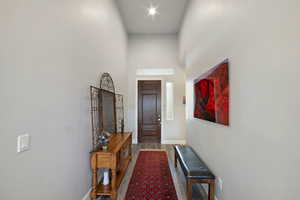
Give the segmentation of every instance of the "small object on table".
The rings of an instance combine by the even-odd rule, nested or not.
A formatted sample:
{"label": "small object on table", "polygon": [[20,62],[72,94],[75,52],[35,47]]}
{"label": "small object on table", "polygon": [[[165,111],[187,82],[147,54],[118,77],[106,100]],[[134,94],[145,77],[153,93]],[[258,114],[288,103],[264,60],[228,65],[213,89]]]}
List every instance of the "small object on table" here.
{"label": "small object on table", "polygon": [[103,185],[109,185],[109,179],[110,181],[109,173],[109,169],[105,169],[105,171],[103,173]]}
{"label": "small object on table", "polygon": [[100,137],[99,135],[98,139],[100,146],[103,150],[107,150],[108,149],[108,145],[110,136],[110,133],[103,131],[102,130]]}

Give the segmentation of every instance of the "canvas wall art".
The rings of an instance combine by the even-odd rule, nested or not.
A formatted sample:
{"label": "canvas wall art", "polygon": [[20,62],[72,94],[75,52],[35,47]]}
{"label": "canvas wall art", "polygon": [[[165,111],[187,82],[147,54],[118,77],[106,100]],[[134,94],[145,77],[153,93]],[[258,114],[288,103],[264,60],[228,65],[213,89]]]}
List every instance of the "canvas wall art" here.
{"label": "canvas wall art", "polygon": [[194,117],[197,118],[229,126],[229,68],[228,59],[218,65],[209,70],[202,75],[194,81],[195,104],[194,107]]}

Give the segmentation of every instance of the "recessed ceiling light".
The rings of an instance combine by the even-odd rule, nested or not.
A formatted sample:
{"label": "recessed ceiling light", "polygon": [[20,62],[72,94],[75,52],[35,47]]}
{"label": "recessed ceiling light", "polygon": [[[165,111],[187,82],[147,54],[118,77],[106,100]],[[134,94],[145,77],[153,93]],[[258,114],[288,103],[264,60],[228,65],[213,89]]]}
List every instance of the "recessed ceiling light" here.
{"label": "recessed ceiling light", "polygon": [[148,14],[152,16],[156,15],[157,13],[157,11],[155,7],[150,7],[148,10]]}
{"label": "recessed ceiling light", "polygon": [[148,11],[148,15],[153,17],[158,14],[157,7],[156,7],[152,5],[149,5],[151,6],[147,9]]}

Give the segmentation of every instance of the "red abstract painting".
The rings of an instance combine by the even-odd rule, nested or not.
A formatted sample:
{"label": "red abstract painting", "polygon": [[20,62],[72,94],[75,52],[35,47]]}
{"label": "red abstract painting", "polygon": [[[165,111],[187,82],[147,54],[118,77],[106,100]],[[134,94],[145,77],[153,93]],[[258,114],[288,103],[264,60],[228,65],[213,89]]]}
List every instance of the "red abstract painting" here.
{"label": "red abstract painting", "polygon": [[208,71],[194,81],[195,102],[194,113],[194,117],[225,125],[229,125],[229,77],[228,60],[225,60],[220,64],[213,68]]}

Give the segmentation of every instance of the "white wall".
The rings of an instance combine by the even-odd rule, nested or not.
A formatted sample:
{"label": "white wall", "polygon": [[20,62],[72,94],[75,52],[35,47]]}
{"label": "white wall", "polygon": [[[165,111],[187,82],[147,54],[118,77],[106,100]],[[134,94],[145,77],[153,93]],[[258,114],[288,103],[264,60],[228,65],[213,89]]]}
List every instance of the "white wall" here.
{"label": "white wall", "polygon": [[[299,199],[300,155],[299,117],[300,107],[299,73],[300,39],[299,13],[300,1],[242,0],[230,0],[226,1],[208,0],[199,1],[192,0],[180,34],[180,47],[181,57],[186,66],[187,71],[188,117],[187,123],[188,131],[188,144],[194,147],[215,174],[223,179],[223,192],[218,191],[218,199],[229,200],[263,200],[267,199],[278,200],[292,200]],[[226,58],[230,59],[230,120],[231,126],[227,127],[201,120],[192,118],[193,108],[193,90],[192,81],[208,69]]]}
{"label": "white wall", "polygon": [[[111,73],[118,91],[125,94],[127,89],[126,66],[127,37],[114,2],[110,0],[71,0],[53,0],[49,1],[31,0],[2,0],[0,4],[0,92],[0,195],[0,199],[11,200],[23,199],[28,200],[74,200],[82,199],[90,185],[89,151],[91,150],[91,134],[89,90],[89,85],[99,85],[99,76],[106,71]],[[16,154],[16,142],[17,135],[27,132],[32,136],[32,150],[20,154]]]}
{"label": "white wall", "polygon": [[[182,102],[182,99],[185,94],[185,77],[184,70],[181,66],[178,59],[178,41],[176,35],[130,35],[128,43],[128,61],[129,73],[128,78],[129,82],[128,93],[128,128],[134,132],[134,140],[137,141],[137,79],[153,79],[162,80],[163,87],[162,94],[163,103],[162,106],[162,118],[163,122],[162,133],[162,143],[184,143],[186,130],[184,121],[185,115],[185,107]],[[175,111],[174,120],[168,122],[165,117],[165,96],[164,92],[165,86],[165,81],[173,81],[174,85],[174,107]],[[155,68],[173,68],[175,72],[175,75],[150,77],[144,76],[136,76],[136,69],[140,68],[148,69]]]}

